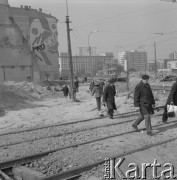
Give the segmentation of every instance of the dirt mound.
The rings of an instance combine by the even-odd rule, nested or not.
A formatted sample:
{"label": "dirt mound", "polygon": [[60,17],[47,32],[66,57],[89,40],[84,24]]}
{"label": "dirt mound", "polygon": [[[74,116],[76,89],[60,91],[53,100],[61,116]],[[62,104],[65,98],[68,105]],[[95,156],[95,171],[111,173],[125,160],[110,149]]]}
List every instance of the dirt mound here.
{"label": "dirt mound", "polygon": [[[56,98],[60,97],[61,98],[63,97],[63,93],[61,91],[54,91],[54,87],[53,90],[53,91],[47,89],[47,83],[42,85],[31,82],[21,82],[17,83],[12,81],[7,81],[9,82],[1,83],[0,84],[0,107],[4,106],[7,107],[13,106],[16,104],[24,104],[26,100],[27,101],[31,101],[42,100],[48,98]],[[58,90],[62,87],[58,85]]]}

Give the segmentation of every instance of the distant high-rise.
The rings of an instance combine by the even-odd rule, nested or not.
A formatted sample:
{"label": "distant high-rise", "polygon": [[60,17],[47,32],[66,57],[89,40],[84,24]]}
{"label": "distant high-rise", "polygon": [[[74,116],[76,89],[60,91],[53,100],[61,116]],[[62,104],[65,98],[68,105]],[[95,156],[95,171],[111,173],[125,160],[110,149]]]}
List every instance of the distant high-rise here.
{"label": "distant high-rise", "polygon": [[131,69],[132,68],[136,70],[137,71],[145,71],[147,67],[147,52],[143,51],[131,50],[133,51],[125,51],[118,53],[118,62],[119,64],[124,66],[125,61],[127,65],[127,69]]}
{"label": "distant high-rise", "polygon": [[177,52],[175,51],[171,52],[169,55],[169,59],[177,59]]}

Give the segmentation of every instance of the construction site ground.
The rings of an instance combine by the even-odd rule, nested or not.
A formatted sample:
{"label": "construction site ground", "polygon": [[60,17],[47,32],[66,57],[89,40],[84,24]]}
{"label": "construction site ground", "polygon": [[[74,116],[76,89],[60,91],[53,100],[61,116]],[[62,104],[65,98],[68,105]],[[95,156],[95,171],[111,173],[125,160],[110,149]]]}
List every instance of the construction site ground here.
{"label": "construction site ground", "polygon": [[[1,84],[0,111],[0,134],[18,130],[26,129],[59,123],[63,123],[98,117],[98,113],[96,109],[96,102],[94,97],[89,92],[89,83],[80,84],[79,92],[77,94],[77,102],[73,102],[65,99],[62,92],[58,91],[58,92],[51,90],[46,90],[46,86],[36,85],[33,83],[24,82],[20,83],[9,82]],[[140,146],[152,144],[160,140],[172,138],[177,136],[177,127],[175,122],[172,124],[163,125],[162,123],[162,116],[157,116],[159,117],[152,116],[152,124],[155,125],[162,124],[162,126],[161,128],[154,128],[156,135],[151,137],[147,136],[145,132],[135,133],[132,135],[127,134],[126,136],[121,137],[116,137],[106,141],[82,147],[78,147],[77,151],[73,152],[73,149],[69,149],[60,153],[54,153],[44,160],[44,162],[54,161],[54,159],[58,159],[58,162],[53,163],[53,169],[49,171],[42,169],[49,175],[54,174],[59,172],[59,170],[64,171],[81,165],[81,166],[93,161],[102,159],[106,157],[110,157],[116,154],[131,150]],[[176,157],[176,150],[177,140],[166,145],[162,145],[126,156],[126,162],[132,162],[140,164],[143,163],[153,163],[154,159],[156,159],[161,163],[172,163],[177,169],[177,162],[174,157]],[[118,109],[115,111],[115,115],[121,113],[134,111],[133,99],[131,93],[129,99],[127,99],[126,87],[126,83],[116,83],[117,92],[116,103]],[[100,166],[85,174],[82,178],[89,179],[89,177],[103,179],[104,166]],[[164,93],[163,91],[153,91],[156,102],[156,106],[160,106],[165,104],[169,92]],[[6,152],[8,152],[6,157],[2,158],[4,162],[7,158],[11,159],[11,154],[18,154],[18,149],[9,148],[0,152],[1,157]],[[140,79],[134,79],[132,78],[130,82],[130,89],[133,89]],[[132,130],[131,124],[124,123],[126,124],[121,125],[121,129],[127,129]],[[157,81],[153,81],[149,84],[161,85],[164,83]],[[28,167],[38,170],[33,163]],[[166,84],[170,85],[175,82],[167,82]],[[109,121],[111,120],[105,117],[104,121]],[[176,118],[172,118],[168,121],[174,121]],[[144,121],[139,127],[144,127]],[[121,121],[115,118],[114,121]],[[104,115],[106,116],[106,111],[104,111]],[[116,131],[115,128],[112,130]]]}

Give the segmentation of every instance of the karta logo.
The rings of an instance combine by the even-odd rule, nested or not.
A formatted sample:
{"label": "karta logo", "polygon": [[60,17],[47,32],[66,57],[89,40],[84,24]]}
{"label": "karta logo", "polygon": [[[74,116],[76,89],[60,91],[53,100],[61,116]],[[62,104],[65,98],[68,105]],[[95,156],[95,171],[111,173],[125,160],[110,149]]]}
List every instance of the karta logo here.
{"label": "karta logo", "polygon": [[[147,177],[147,169],[149,168],[151,175],[152,178],[155,179],[161,179],[159,178],[168,179],[176,179],[177,177],[175,176],[174,167],[171,163],[167,163],[163,164],[163,165],[157,162],[157,159],[154,159],[154,161],[151,165],[151,163],[143,163],[139,165],[138,165],[135,163],[129,163],[126,169],[121,168],[125,159],[126,158],[119,158],[117,162],[116,163],[116,158],[110,158],[106,159],[104,164],[105,168],[105,172],[104,177],[106,179],[129,179],[148,179],[151,177]],[[157,173],[160,172],[159,174]]]}

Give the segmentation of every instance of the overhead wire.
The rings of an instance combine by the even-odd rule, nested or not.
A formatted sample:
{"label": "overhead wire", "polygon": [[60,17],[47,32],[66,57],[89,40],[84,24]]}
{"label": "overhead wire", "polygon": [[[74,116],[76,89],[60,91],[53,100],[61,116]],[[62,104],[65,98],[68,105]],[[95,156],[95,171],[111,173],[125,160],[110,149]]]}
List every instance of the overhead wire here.
{"label": "overhead wire", "polygon": [[103,22],[111,19],[116,18],[120,16],[129,14],[133,12],[136,12],[141,11],[145,9],[149,8],[153,6],[153,7],[158,6],[164,4],[164,2],[160,2],[162,3],[158,3],[154,5],[155,4],[148,6],[146,6],[142,8],[130,11],[123,13],[118,14],[118,15],[106,18],[99,20],[96,21],[92,23],[88,23],[84,25],[76,27],[79,28],[85,26],[91,25],[95,25],[96,23],[96,25],[100,24],[101,21],[103,21]]}
{"label": "overhead wire", "polygon": [[[158,45],[159,44],[172,40],[173,40],[177,38],[177,36],[174,37],[166,39],[165,40],[155,41]],[[163,37],[165,35],[171,34],[176,32],[177,34],[177,30],[175,31],[171,31],[173,32],[166,33],[163,35],[160,36]],[[143,45],[143,47],[147,47],[154,46],[152,43],[150,44]],[[137,44],[139,43],[134,43]],[[144,41],[146,41],[145,39]],[[143,42],[143,41],[142,40],[142,42]],[[125,45],[125,47],[126,47],[126,46]]]}

